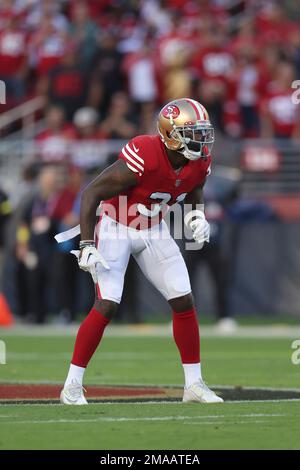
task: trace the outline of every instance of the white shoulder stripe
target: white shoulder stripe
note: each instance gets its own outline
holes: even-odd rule
[[[129,144],[126,144],[126,148],[130,153],[131,155],[137,159],[140,163],[144,164],[144,160],[138,155],[137,154],[137,153],[132,150],[130,146],[129,148]]]
[[[127,162],[125,162],[129,169],[136,173],[139,173],[139,171],[132,166]]]
[[[141,171],[143,172],[144,171],[144,167],[140,164],[135,161],[131,156],[129,156],[124,147],[122,150],[122,152],[126,159],[134,165]]]

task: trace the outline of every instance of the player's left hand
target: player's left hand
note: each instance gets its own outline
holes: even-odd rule
[[[200,244],[204,244],[204,242],[209,242],[210,236],[210,226],[206,219],[204,219],[198,218],[190,222],[190,227],[193,233],[193,237],[196,242]]]
[[[197,210],[193,210],[186,214],[184,220],[186,225],[189,226],[193,233],[193,237],[195,241],[203,246],[204,242],[209,242],[210,236],[210,226],[205,217],[204,211]]]

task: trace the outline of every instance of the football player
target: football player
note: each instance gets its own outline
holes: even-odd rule
[[[187,269],[177,244],[171,236],[163,217],[167,207],[184,200],[192,208],[183,218],[192,231],[194,240],[202,245],[209,240],[209,225],[205,218],[202,190],[206,178],[210,171],[211,158],[210,153],[214,140],[214,131],[205,108],[195,100],[184,98],[169,102],[159,113],[157,123],[158,134],[137,136],[123,147],[116,162],[104,170],[83,192],[81,201],[80,220],[81,242],[77,254],[79,267],[92,275],[96,288],[95,304],[78,330],[71,364],[61,396],[61,403],[79,405],[87,404],[83,391],[83,376],[89,362],[100,342],[105,329],[114,315],[121,300],[124,278],[130,255],[134,257],[145,275],[167,300],[173,311],[173,335],[181,357],[185,379],[183,402],[217,403],[224,401],[205,385],[201,375],[199,328]],[[99,220],[96,226],[96,211],[101,201]]]

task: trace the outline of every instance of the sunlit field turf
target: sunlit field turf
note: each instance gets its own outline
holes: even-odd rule
[[[161,403],[106,403],[92,404],[87,407],[66,407],[57,404],[29,405],[0,405],[0,449],[206,449],[300,449],[300,401],[290,401],[261,401],[229,402],[214,405],[184,404],[179,402]],[[274,338],[206,337],[202,334],[202,352],[203,374],[208,385],[241,386],[283,388],[300,388],[300,367],[291,363],[292,338]],[[87,399],[89,384],[150,385],[181,385],[183,378],[178,353],[171,336],[156,337],[140,336],[105,337],[90,365],[86,377]],[[1,333],[0,337],[5,341],[7,349],[7,364],[0,366],[0,383],[63,383],[68,367],[74,340],[73,336],[23,336]]]

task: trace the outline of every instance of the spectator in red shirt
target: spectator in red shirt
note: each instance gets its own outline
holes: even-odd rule
[[[16,3],[20,9],[23,7],[23,11],[25,14],[27,9],[27,14],[25,18],[25,25],[27,29],[34,30],[39,30],[41,23],[45,17],[51,18],[52,24],[57,31],[66,31],[68,27],[68,20],[66,16],[61,12],[62,8],[62,2],[59,0],[17,0]]]
[[[9,101],[17,100],[23,97],[25,92],[25,81],[28,70],[26,52],[26,36],[20,29],[18,16],[13,15],[5,17],[4,22],[4,26],[2,30],[0,30],[0,79],[5,82]]]
[[[231,85],[231,77],[235,64],[234,58],[232,53],[227,45],[226,37],[222,28],[216,25],[215,29],[206,32],[203,41],[204,47],[194,57],[191,65],[193,74],[196,80],[199,83],[197,93],[199,99],[207,108],[211,118],[217,127],[223,129],[224,125],[223,118],[223,106],[228,98]]]
[[[65,123],[65,114],[63,108],[53,105],[48,108],[46,115],[46,129],[40,134],[38,136],[36,140],[36,149],[38,157],[44,162],[59,162],[64,161],[68,158],[71,140],[74,138],[75,132],[72,125]]]
[[[266,43],[271,43],[279,45],[286,44],[289,39],[290,32],[296,29],[299,29],[299,24],[295,22],[289,21],[285,13],[284,5],[280,5],[280,2],[268,2],[259,12],[256,18],[256,23],[259,37]],[[285,2],[281,2],[282,4]]]
[[[278,65],[275,77],[273,81],[269,83],[261,107],[261,136],[265,138],[300,138],[300,112],[299,105],[293,102],[292,97],[292,91],[291,84],[296,79],[295,68],[292,63],[282,61]]]
[[[188,27],[188,28],[185,27],[185,23],[182,18],[179,12],[173,12],[170,17],[171,21],[171,28],[165,31],[158,39],[157,46],[157,50],[158,56],[162,65],[169,61],[169,55],[176,55],[177,51],[181,51],[185,50],[188,54],[193,50],[194,42],[194,38],[192,34],[192,28]]]
[[[98,113],[92,107],[84,107],[79,109],[78,109],[74,115],[73,121],[76,129],[75,139],[72,147],[71,156],[72,163],[78,167],[87,169],[100,168],[106,164],[106,155],[102,153],[101,145],[99,145],[99,141],[102,141],[106,136],[98,130]]]
[[[54,23],[54,17],[50,15],[42,17],[42,18],[38,29],[33,33],[29,43],[29,48],[31,59],[31,63],[39,77],[44,77],[55,67],[59,64],[65,52],[66,43],[68,39],[66,33],[57,28]]]
[[[254,19],[247,16],[240,22],[239,27],[237,34],[231,39],[230,44],[231,51],[235,54],[239,54],[239,51],[244,49],[246,47],[253,47],[258,49],[257,52],[259,52],[259,48],[261,48],[263,44],[262,45],[262,40],[259,34],[258,34]]]

